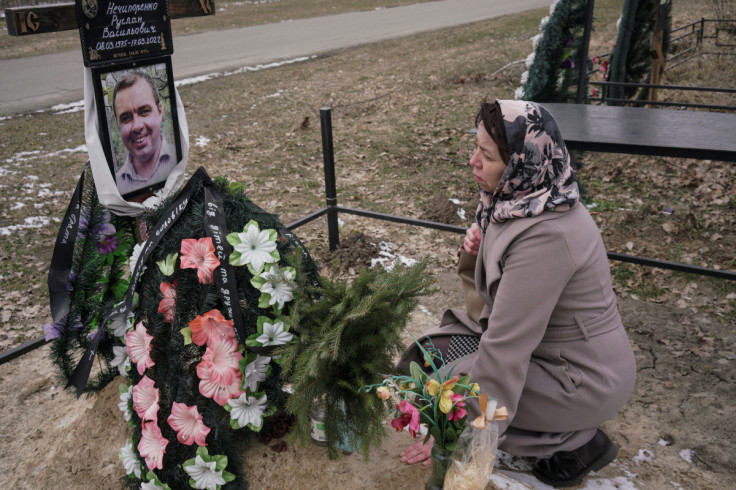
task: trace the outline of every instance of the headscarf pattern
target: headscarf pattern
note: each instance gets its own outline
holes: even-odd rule
[[[568,152],[556,122],[548,111],[534,102],[505,100],[499,100],[509,152],[509,163],[493,193],[480,189],[481,198],[476,214],[476,219],[484,235],[490,222],[501,223],[509,219],[537,216],[545,211],[566,212],[579,201],[579,188],[572,169]]]

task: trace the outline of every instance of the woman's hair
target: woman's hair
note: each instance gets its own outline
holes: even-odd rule
[[[482,122],[485,129],[498,147],[499,153],[504,162],[508,165],[510,157],[510,151],[508,146],[501,108],[498,101],[491,103],[483,101],[475,118],[475,128]]]

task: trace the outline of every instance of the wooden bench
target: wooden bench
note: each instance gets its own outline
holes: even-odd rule
[[[610,106],[580,104],[542,103],[544,107],[553,115],[559,126],[569,150],[605,152],[715,160],[736,162],[736,114]]]

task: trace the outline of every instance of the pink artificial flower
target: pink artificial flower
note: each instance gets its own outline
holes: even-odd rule
[[[465,404],[463,395],[459,394],[454,394],[450,396],[453,404],[452,409],[448,415],[448,420],[453,421],[458,421],[469,413],[465,410]]]
[[[592,64],[598,64],[601,62],[601,58],[598,54],[591,59]]]
[[[212,378],[212,372],[205,362],[200,362],[197,367],[197,375],[200,379],[199,388],[201,394],[206,397],[212,399],[217,403],[223,407],[232,398],[237,397],[241,394],[240,385],[241,380],[239,376],[233,376],[229,383],[223,382],[215,382]]]
[[[155,387],[154,381],[144,375],[140,382],[132,388],[133,403],[133,407],[140,418],[144,421],[157,421],[157,413],[159,409],[159,389]]]
[[[399,408],[400,415],[392,420],[391,425],[398,431],[402,431],[408,424],[409,432],[412,437],[416,437],[416,433],[419,429],[420,422],[420,415],[418,409],[408,401],[402,400],[399,404],[398,410]]]
[[[601,65],[600,71],[602,76],[605,76],[606,73],[609,65],[609,60],[604,60]]]
[[[168,418],[168,423],[177,433],[177,440],[183,444],[188,445],[195,443],[199,446],[207,446],[205,440],[210,430],[202,421],[203,417],[200,415],[196,406],[188,406],[182,403],[174,402],[172,408],[171,414]]]
[[[238,363],[243,357],[241,353],[237,351],[238,344],[235,338],[220,337],[209,343],[201,363],[205,363],[209,370],[212,382],[228,384],[232,382],[233,377],[240,378],[240,372]]]
[[[183,239],[181,243],[181,255],[180,268],[196,268],[199,282],[203,284],[211,284],[213,281],[213,271],[221,264],[214,254],[215,249],[211,237],[206,237],[199,239]]]
[[[145,458],[146,464],[149,470],[162,469],[162,462],[166,447],[169,441],[162,436],[161,431],[155,422],[149,423],[144,422],[141,435],[141,439],[137,446],[140,455]]]
[[[597,97],[599,93],[599,89],[600,88],[596,87],[591,90],[591,96],[593,97]]]
[[[156,365],[150,357],[150,352],[152,348],[151,343],[153,337],[147,333],[146,328],[142,322],[138,322],[135,329],[126,333],[126,351],[131,360],[137,364],[138,373],[142,376],[146,368]]]
[[[227,320],[217,309],[213,309],[201,316],[199,315],[188,324],[192,333],[192,342],[198,345],[202,346],[206,344],[210,345],[215,339],[223,337],[230,338],[234,338],[235,334],[232,320]]]
[[[160,282],[160,289],[163,295],[163,298],[160,302],[158,309],[158,313],[164,313],[164,320],[169,323],[172,323],[174,318],[176,298],[176,291],[177,281],[172,282],[174,283]]]

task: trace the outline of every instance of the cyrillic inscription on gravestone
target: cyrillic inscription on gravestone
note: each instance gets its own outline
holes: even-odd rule
[[[75,6],[80,32],[84,62],[86,67],[99,67],[173,54],[173,49],[168,0],[76,0]]]

